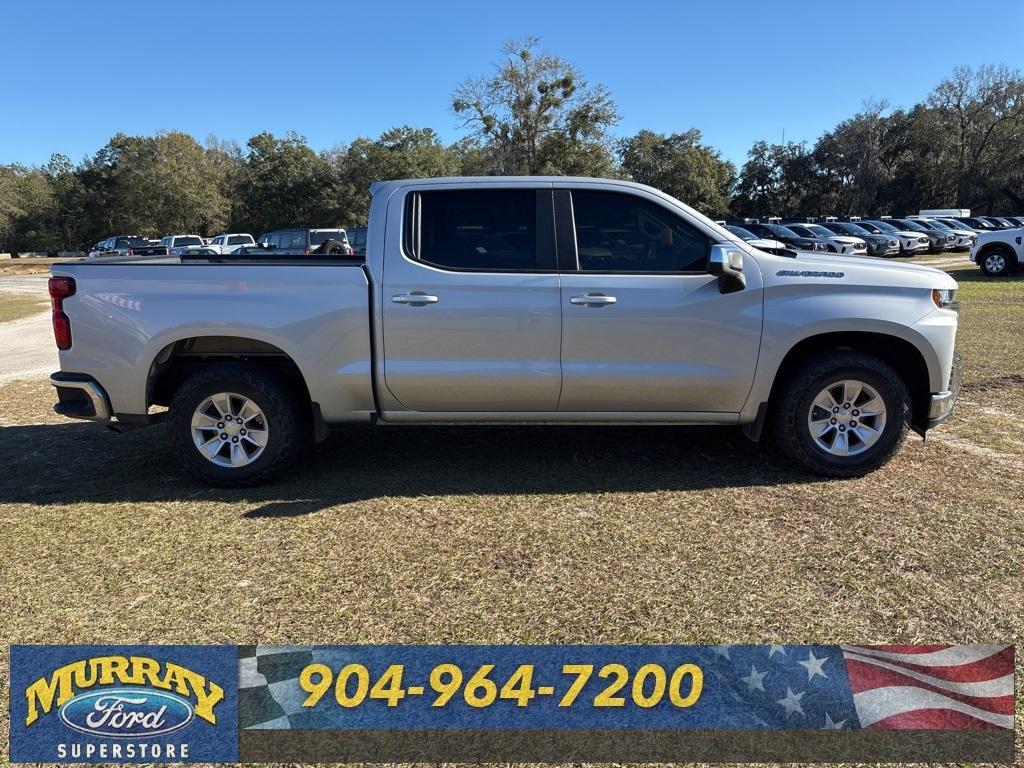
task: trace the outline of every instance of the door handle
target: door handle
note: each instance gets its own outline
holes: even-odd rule
[[[391,296],[393,303],[404,304],[431,304],[439,302],[439,297],[433,295],[414,293],[412,294],[399,294]]]
[[[570,298],[570,303],[576,305],[609,305],[617,303],[617,297],[598,294],[589,294],[584,296],[574,296]]]

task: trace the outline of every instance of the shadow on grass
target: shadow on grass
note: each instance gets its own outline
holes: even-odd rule
[[[0,427],[0,502],[45,504],[186,501],[219,501],[250,507],[243,513],[247,518],[288,517],[309,514],[334,505],[378,498],[465,495],[555,494],[670,491],[772,485],[818,479],[772,462],[768,449],[752,444],[733,428],[662,427],[482,426],[447,427],[349,426],[337,429],[326,442],[308,448],[278,480],[254,489],[227,490],[211,488],[187,476],[176,464],[162,427],[149,428],[119,435],[91,423]]]

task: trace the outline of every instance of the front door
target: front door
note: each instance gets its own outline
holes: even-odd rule
[[[400,252],[385,253],[382,291],[384,377],[387,390],[407,409],[424,412],[550,412],[556,410],[560,386],[560,344],[561,328],[559,282],[555,268],[551,190],[523,187],[462,190],[428,189],[409,193],[390,204],[403,206],[402,238],[388,238],[388,247]]]
[[[706,271],[710,237],[659,200],[632,193],[576,189],[555,191],[559,201],[571,194],[572,205],[559,205],[560,243],[576,241],[576,271],[563,271],[561,290],[563,318],[562,349],[562,389],[559,412],[693,412],[732,414],[741,411],[753,382],[761,336],[763,304],[760,275],[752,259],[746,259],[746,289],[722,295],[717,278]],[[571,217],[573,230],[562,237]]]

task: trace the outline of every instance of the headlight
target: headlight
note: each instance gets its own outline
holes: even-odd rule
[[[933,303],[940,308],[956,310],[959,304],[955,301],[955,289],[933,289],[931,293]]]

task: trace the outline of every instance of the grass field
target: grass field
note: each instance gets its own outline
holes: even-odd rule
[[[222,492],[186,479],[175,467],[160,428],[116,435],[92,425],[67,422],[51,414],[52,390],[44,381],[16,381],[0,390],[0,643],[142,642],[219,643],[572,643],[965,642],[1024,644],[1024,433],[1016,425],[1024,421],[1024,277],[990,281],[968,264],[949,268],[961,282],[962,322],[959,346],[967,361],[959,413],[924,442],[913,434],[894,462],[866,478],[831,482],[797,472],[731,430],[675,428],[390,427],[340,429],[276,484],[257,490]],[[1021,746],[1023,667],[1018,656],[1017,733]],[[0,747],[5,751],[7,699],[0,699]],[[0,690],[7,693],[7,657],[0,662]]]
[[[0,323],[16,320],[44,311],[49,305],[49,301],[45,294],[41,296],[32,294],[8,293],[0,293]]]

